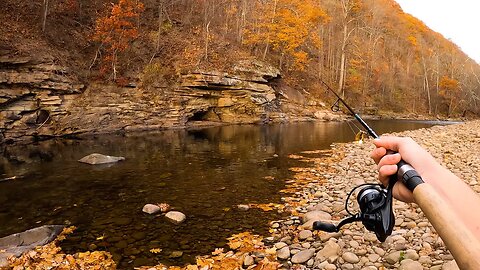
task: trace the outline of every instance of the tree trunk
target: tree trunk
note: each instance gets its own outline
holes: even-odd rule
[[[160,46],[162,25],[163,25],[163,16],[164,0],[158,0],[158,32],[156,48],[156,52],[158,53]]]
[[[337,92],[343,97],[341,98],[345,98],[345,95],[343,87],[344,83],[345,64],[346,56],[346,51],[345,53],[347,38],[347,24],[344,24],[343,33],[343,37],[341,49],[341,56],[339,70],[339,79],[338,90]]]
[[[209,29],[210,21],[209,21],[206,26],[205,37],[205,60],[208,60],[208,55],[209,39]]]
[[[42,32],[45,32],[46,26],[46,22],[48,11],[49,0],[45,0],[43,1],[42,14]]]
[[[431,106],[431,99],[429,86],[428,75],[425,60],[422,54],[422,61],[424,72],[424,90],[425,90],[427,94],[428,104],[428,114],[430,115],[432,111]]]
[[[267,38],[266,44],[265,47],[262,58],[262,60],[264,60],[266,59],[266,55],[268,51],[270,42],[270,38]],[[277,0],[274,1],[273,11],[273,15],[271,21],[272,25],[273,24],[275,19],[276,13],[277,4]],[[283,59],[283,56],[282,57]]]

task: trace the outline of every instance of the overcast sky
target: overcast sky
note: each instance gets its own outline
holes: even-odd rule
[[[468,55],[480,64],[480,0],[396,0],[405,12],[411,14],[424,22],[431,29],[442,34],[445,38],[450,39],[456,44]]]

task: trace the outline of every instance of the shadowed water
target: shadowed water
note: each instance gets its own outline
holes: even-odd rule
[[[176,130],[153,133],[129,134],[124,136],[106,135],[80,140],[52,140],[24,146],[8,146],[3,151],[3,157],[0,161],[0,179],[18,175],[16,180],[0,182],[0,237],[46,224],[72,224],[78,228],[61,246],[67,252],[91,250],[109,250],[122,269],[140,265],[152,265],[160,262],[168,264],[182,264],[194,261],[195,256],[208,254],[217,247],[225,247],[226,239],[233,234],[245,231],[268,236],[269,221],[281,218],[281,214],[253,209],[242,211],[237,208],[237,204],[264,203],[281,203],[280,190],[285,187],[285,180],[292,178],[288,168],[294,166],[310,166],[288,158],[288,155],[308,150],[326,149],[334,142],[345,142],[353,140],[352,123],[337,123],[307,122],[264,126],[225,126],[192,131]],[[186,214],[187,220],[179,225],[171,224],[159,215],[149,215],[141,212],[144,203],[169,203],[173,208]],[[421,128],[445,123],[405,121],[370,121],[373,128],[379,133]],[[76,162],[82,157],[95,152],[115,156],[124,156],[126,160],[116,164],[92,166]],[[171,258],[172,251],[183,251],[183,256],[176,258]],[[156,254],[149,251],[154,248],[161,248],[161,252]]]

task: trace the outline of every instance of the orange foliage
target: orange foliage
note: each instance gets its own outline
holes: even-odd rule
[[[444,97],[448,98],[450,97],[451,98],[455,97],[458,93],[460,89],[458,80],[451,78],[447,76],[443,76],[440,81],[439,84],[440,91],[439,94]]]
[[[416,47],[417,45],[417,41],[416,37],[412,36],[408,36],[407,39],[412,46]]]
[[[130,0],[119,0],[119,3],[113,5],[109,14],[96,20],[95,32],[92,38],[92,40],[100,42],[105,53],[103,57],[103,64],[100,70],[105,75],[108,71],[113,71],[113,79],[116,80],[116,67],[118,59],[118,53],[125,51],[129,46],[131,41],[138,37],[138,30],[133,20],[137,18],[144,9],[142,2]]]
[[[257,2],[256,9],[258,21],[247,26],[244,43],[254,45],[271,45],[274,50],[293,59],[293,68],[299,70],[303,70],[308,61],[308,55],[303,47],[308,44],[317,49],[321,46],[320,38],[312,31],[317,28],[322,21],[328,20],[327,14],[319,7],[317,2],[310,0],[303,1],[299,0],[274,0],[272,1]]]

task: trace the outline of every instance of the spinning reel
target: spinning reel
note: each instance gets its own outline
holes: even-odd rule
[[[340,221],[338,225],[316,221],[313,225],[313,229],[329,232],[338,232],[342,226],[352,222],[361,221],[368,230],[374,232],[379,241],[384,242],[385,240],[392,232],[394,224],[394,217],[392,205],[392,193],[393,183],[391,183],[388,188],[384,188],[382,185],[374,184],[363,184],[354,188],[348,195],[345,204],[345,209],[351,216]],[[356,214],[353,214],[349,211],[348,206],[349,199],[355,190],[362,187],[357,196],[357,201],[360,208],[360,212]]]

